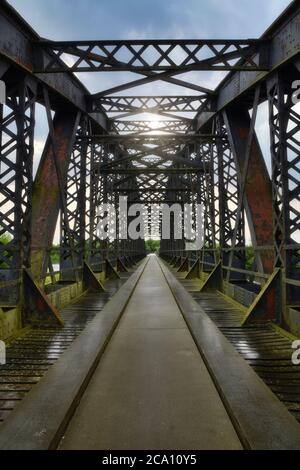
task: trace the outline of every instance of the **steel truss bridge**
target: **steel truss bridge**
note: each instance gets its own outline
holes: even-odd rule
[[[144,240],[126,240],[102,241],[97,237],[98,207],[101,203],[117,206],[120,195],[127,196],[129,207],[134,204],[204,204],[204,249],[186,252],[184,240],[161,240],[160,257],[191,280],[200,280],[207,291],[219,292],[243,306],[244,314],[241,325],[272,322],[299,337],[300,293],[300,109],[295,100],[295,82],[300,78],[300,3],[295,0],[259,39],[209,39],[52,41],[38,36],[6,1],[0,0],[0,79],[6,84],[6,103],[0,107],[0,289],[1,337],[8,338],[22,326],[65,323],[54,295],[73,285],[77,296],[87,289],[98,289],[101,275],[110,278],[130,269],[147,255]],[[80,80],[80,73],[131,72],[140,77],[91,95]],[[38,117],[35,112],[37,104],[44,107],[48,128],[48,136],[35,174],[35,134]],[[271,173],[269,173],[256,131],[259,109],[268,106],[268,122],[264,123],[270,137]],[[188,72],[196,72],[199,78],[204,71],[225,76],[215,89],[187,80]],[[137,87],[151,83],[157,90],[157,96],[144,96],[134,94]],[[181,95],[160,95],[160,84],[176,86]],[[59,226],[59,267],[53,264],[54,239]],[[160,236],[160,219],[154,236]],[[145,221],[151,231],[150,218]]]

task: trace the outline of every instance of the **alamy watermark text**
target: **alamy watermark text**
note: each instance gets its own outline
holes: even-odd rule
[[[138,204],[133,204],[129,205],[127,197],[120,197],[118,207],[112,204],[102,204],[98,207],[97,214],[99,221],[97,225],[97,237],[101,240],[108,240],[113,241],[117,239],[122,240],[127,240],[128,238],[132,240],[144,239],[150,236],[146,229],[159,221],[161,239],[166,240],[172,239],[185,241],[185,249],[188,251],[194,251],[202,249],[204,242],[203,217],[203,204],[182,204],[176,203],[172,205],[164,204],[154,204],[150,205]]]

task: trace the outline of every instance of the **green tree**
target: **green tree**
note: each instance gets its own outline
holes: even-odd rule
[[[150,239],[145,241],[146,247],[147,252],[151,253],[158,252],[160,247],[160,241],[158,240],[154,240]]]
[[[6,246],[7,245],[11,242],[12,238],[9,233],[5,233],[0,236],[0,245]],[[2,262],[1,264],[0,262],[0,269],[4,269],[8,268],[8,265],[6,263]],[[8,256],[8,252],[4,251],[4,256]]]
[[[255,255],[253,247],[253,246],[248,245],[250,246],[246,246],[246,269],[252,271],[254,268]]]

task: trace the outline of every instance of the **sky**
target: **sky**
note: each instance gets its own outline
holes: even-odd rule
[[[194,39],[225,38],[239,39],[258,38],[289,4],[291,0],[91,0],[9,0],[9,2],[42,37],[54,40],[115,39],[160,39],[178,38]],[[121,72],[106,73],[82,73],[77,75],[90,91],[94,93],[140,77],[140,75]],[[269,171],[270,171],[270,145],[267,121],[268,111],[266,105],[262,105],[259,110],[256,129]],[[152,95],[177,94],[192,94],[191,90],[187,90],[165,83],[159,82],[127,91],[125,94],[148,94]],[[35,155],[34,166],[36,171],[47,133],[47,125],[44,110],[38,106],[36,117]],[[193,72],[186,77],[180,74],[181,79],[186,79],[210,88],[215,88],[224,75],[222,72]]]
[[[259,37],[289,4],[291,0],[143,0],[9,0],[9,2],[42,37],[55,40],[104,39],[123,39],[204,38],[230,38],[241,39]],[[106,73],[81,73],[77,75],[91,92],[96,93],[141,76],[124,72]],[[193,94],[191,90],[161,82],[156,82],[145,86],[126,91],[125,94],[147,94],[151,95],[178,94]],[[215,88],[224,75],[223,72],[193,72],[186,75],[179,75],[182,80],[186,79],[210,88]],[[38,110],[36,140],[37,160],[45,138],[46,121],[42,110]],[[263,148],[268,154],[268,130],[263,130],[266,112],[263,108],[258,117],[257,131]]]
[[[171,38],[246,38],[259,36],[282,11],[289,4],[289,0],[216,0],[65,0],[8,0],[33,27],[38,33],[51,39],[63,40],[80,39]]]
[[[188,39],[229,38],[243,39],[259,37],[276,18],[289,4],[291,0],[145,0],[12,0],[8,0],[42,37],[55,40],[104,39],[153,39],[184,38]],[[100,74],[79,74],[82,80],[91,92],[97,92],[123,82],[129,77],[125,72],[111,73],[107,72]],[[203,72],[201,76],[194,74],[196,81],[200,81],[211,88],[216,86],[222,75]],[[160,93],[177,94],[179,90],[166,85],[160,84]],[[157,86],[152,84],[137,91],[149,94],[157,94]],[[132,79],[139,76],[131,74]],[[190,94],[190,89],[185,92]],[[136,93],[136,89],[130,93]],[[181,74],[182,79],[186,78]]]
[[[142,39],[185,38],[189,39],[200,38],[230,38],[243,39],[259,37],[289,4],[290,0],[137,0],[8,0],[12,5],[42,37],[55,40],[104,39]],[[141,78],[136,74],[129,74],[125,72],[77,74],[91,92],[95,93],[135,78]],[[192,94],[190,90],[160,82],[135,89],[128,90],[128,94]],[[187,76],[180,75],[181,79],[187,79],[214,89],[225,74],[221,72],[193,72]]]
[[[243,39],[259,37],[276,18],[289,4],[291,0],[145,0],[25,0],[9,0],[17,10],[41,36],[54,40],[101,39],[179,39],[184,38],[188,39],[201,38],[206,39],[219,38],[223,39],[228,38]],[[105,72],[101,76],[94,74],[79,74],[82,80],[91,92],[97,92],[128,80],[128,74],[124,72],[112,73]],[[223,75],[205,72],[200,75],[194,74],[196,81],[200,81],[206,86],[215,87]],[[165,84],[160,84],[161,94],[178,94],[178,89]],[[137,91],[152,94],[157,94],[157,86],[152,84]],[[131,74],[132,79],[139,76]],[[184,74],[179,77],[185,79]],[[185,92],[190,94],[190,89]],[[180,93],[184,92],[181,87]]]

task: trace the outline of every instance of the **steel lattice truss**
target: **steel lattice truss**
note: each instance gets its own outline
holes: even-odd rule
[[[295,240],[299,240],[300,228],[300,208],[299,204],[300,196],[300,121],[299,106],[293,104],[291,96],[286,95],[285,90],[285,84],[279,74],[274,82],[270,84],[268,93],[269,97],[271,140],[271,152],[273,168],[272,183],[274,206],[275,262],[277,266],[288,266],[288,275],[294,277],[300,262],[300,253],[294,245]]]
[[[103,110],[108,113],[123,113],[114,118],[115,119],[127,117],[132,115],[136,115],[144,113],[151,113],[158,114],[162,116],[173,117],[171,113],[194,113],[199,111],[200,106],[204,103],[208,96],[204,94],[203,95],[185,96],[132,96],[108,96],[92,100],[91,109],[92,112]]]
[[[102,41],[69,41],[65,42],[49,41],[39,41],[35,47],[40,51],[36,72],[55,72],[70,71],[74,72],[99,71],[151,71],[170,71],[178,70],[182,73],[192,70],[264,70],[269,68],[258,59],[252,58],[263,51],[264,41],[255,40],[170,40]],[[43,51],[51,53],[51,58],[46,61],[43,56]],[[239,64],[242,58],[244,63]]]
[[[70,158],[65,187],[66,213],[62,213],[61,220],[61,266],[66,270],[71,269],[65,276],[65,279],[74,277],[74,273],[72,267],[82,264],[85,250],[85,240],[89,238],[90,208],[90,202],[88,196],[91,191],[91,150],[86,141],[82,140],[77,142],[74,147]],[[89,133],[89,123],[86,118],[82,118],[77,134],[82,137]]]
[[[170,121],[168,120],[143,121],[141,120],[131,121],[123,120],[114,120],[111,127],[113,131],[122,134],[132,134],[137,135],[141,133],[152,132],[157,132],[179,134],[186,133],[193,130],[193,121],[186,121],[178,119],[175,119]]]
[[[99,240],[97,227],[101,218],[96,210],[100,204],[109,204],[117,210],[119,196],[126,196],[129,206],[141,202],[147,207],[144,216],[146,230],[159,237],[161,220],[158,214],[150,221],[150,204],[204,204],[204,248],[199,252],[186,253],[184,240],[161,240],[161,253],[179,263],[188,260],[190,266],[197,263],[205,274],[222,262],[223,276],[228,282],[248,282],[250,278],[260,282],[277,267],[283,270],[284,297],[295,303],[300,301],[299,269],[300,263],[300,136],[299,108],[292,100],[292,84],[299,76],[300,42],[299,32],[300,10],[299,2],[294,2],[281,18],[259,39],[237,39],[48,41],[29,30],[6,5],[4,13],[0,6],[0,77],[7,85],[6,105],[1,107],[0,138],[0,200],[1,214],[0,235],[10,235],[8,244],[0,243],[0,280],[18,280],[23,266],[29,267],[42,285],[47,274],[55,278],[49,254],[58,219],[60,221],[61,281],[81,280],[84,260],[96,271],[103,271],[106,260],[127,262],[145,254],[144,242],[140,240]],[[102,72],[132,72],[140,76],[94,94],[89,93],[73,72],[95,72],[101,78]],[[35,181],[33,177],[35,110],[36,101],[45,107],[49,126],[49,136],[45,144]],[[271,137],[271,175],[267,172],[266,163],[256,133],[258,107],[264,103],[269,105],[269,133]],[[208,88],[202,71],[229,72],[215,89]],[[245,256],[249,242],[254,250],[252,266],[246,265]],[[138,88],[149,83],[153,94],[147,95]],[[7,15],[11,16],[11,37],[6,27]],[[160,85],[176,91],[162,95]],[[48,184],[47,177],[50,181],[48,194],[40,189]],[[19,37],[22,27],[26,33]]]
[[[0,245],[0,266],[5,269],[1,277],[10,280],[19,278],[19,270],[22,265],[28,266],[29,262],[31,237],[30,223],[31,211],[32,187],[33,178],[32,176],[34,140],[35,92],[35,88],[31,87],[24,79],[13,85],[7,90],[7,101],[5,107],[0,107],[1,122],[0,127],[1,136],[0,145],[1,158],[0,165],[0,196],[1,218],[0,234],[1,238]],[[8,243],[4,242],[7,238]]]
[[[202,255],[202,262],[212,262],[216,265],[217,257],[217,245],[220,244],[220,238],[219,203],[218,172],[218,153],[216,147],[213,143],[203,143],[197,150],[197,154],[198,158],[202,163],[204,170],[203,175],[200,176],[200,180],[198,184],[200,199],[206,209],[204,215],[204,235],[205,243]]]
[[[240,185],[237,171],[236,162],[229,144],[220,143],[217,148],[218,160],[218,184],[219,202],[220,218],[219,222],[220,226],[220,243],[223,249],[223,259],[226,260],[226,264],[232,265],[233,261],[229,261],[227,248],[241,247],[243,252],[233,251],[233,256],[237,261],[237,265],[243,266],[243,260],[239,259],[245,255],[243,248],[245,245],[245,232],[243,206],[241,207],[239,215],[238,208],[240,197]],[[216,127],[219,133],[225,133],[227,132],[221,117],[217,119]],[[237,217],[240,217],[237,233],[233,233]]]

